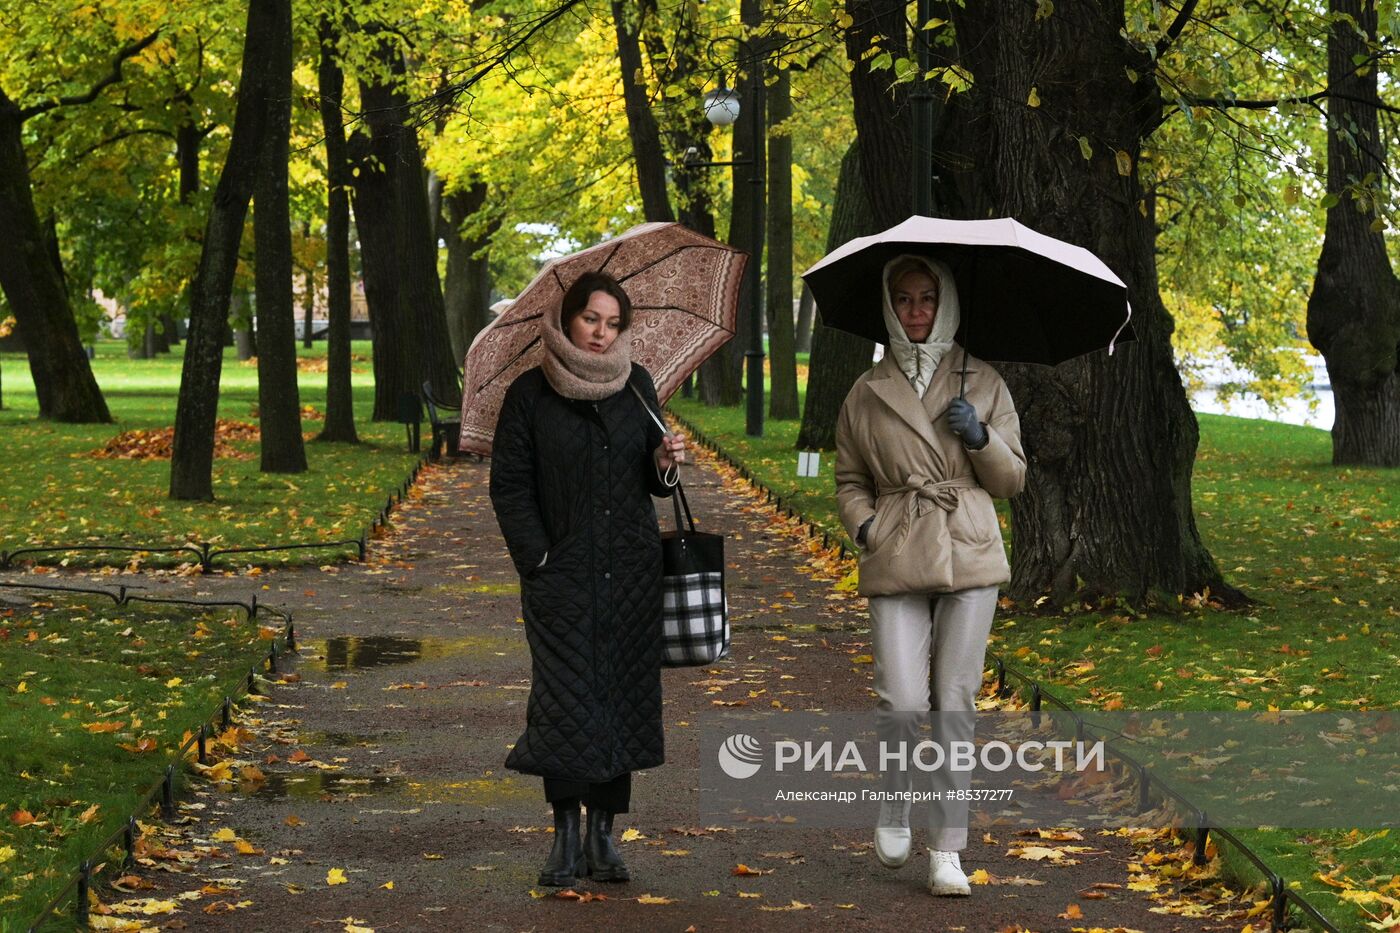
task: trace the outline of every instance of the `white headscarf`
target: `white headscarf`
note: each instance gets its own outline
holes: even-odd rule
[[[921,256],[905,254],[894,258],[885,265],[882,274],[882,295],[884,320],[889,336],[889,349],[901,371],[906,375],[918,396],[922,398],[943,355],[951,346],[960,321],[960,309],[957,291],[951,269],[940,261]],[[939,306],[929,335],[922,343],[914,344],[909,341],[892,305],[890,275],[892,268],[903,260],[914,259],[923,265],[939,285]]]

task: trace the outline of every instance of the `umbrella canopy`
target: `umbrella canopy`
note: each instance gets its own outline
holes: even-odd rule
[[[881,277],[886,263],[904,252],[940,259],[952,267],[962,311],[958,340],[971,354],[992,361],[1056,364],[1133,337],[1126,286],[1103,262],[1087,250],[1037,232],[1010,218],[964,221],[914,216],[891,229],[847,242],[803,273],[826,325],[885,343],[889,340],[883,322]]]
[[[504,393],[517,376],[540,363],[543,350],[539,321],[544,314],[559,315],[564,292],[583,272],[602,271],[618,280],[632,302],[632,324],[618,337],[629,342],[632,360],[649,370],[663,404],[701,363],[734,335],[740,289],[747,254],[674,223],[646,223],[591,248],[548,262],[532,281],[498,317],[478,334],[468,351],[464,366],[460,451],[489,454]]]

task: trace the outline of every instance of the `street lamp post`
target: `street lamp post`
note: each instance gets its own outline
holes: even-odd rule
[[[764,318],[761,271],[765,235],[766,149],[766,112],[762,47],[742,38],[733,37],[749,66],[750,100],[743,105],[751,110],[752,139],[749,144],[752,151],[747,153],[734,152],[735,159],[728,163],[702,163],[708,165],[751,165],[751,256],[746,271],[750,302],[749,347],[745,354],[747,371],[746,388],[746,434],[752,437],[762,437],[764,421],[764,370],[763,327]],[[742,110],[737,94],[724,86],[704,96],[705,115],[714,126],[728,126],[737,122]]]

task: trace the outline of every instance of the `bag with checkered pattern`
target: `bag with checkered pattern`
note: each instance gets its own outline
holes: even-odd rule
[[[724,575],[723,536],[697,531],[682,487],[678,482],[672,494],[677,530],[662,533],[663,571],[663,667],[701,666],[714,663],[727,655],[730,647],[730,633]]]
[[[704,666],[726,657],[730,646],[730,633],[724,575],[723,536],[697,531],[677,470],[671,495],[675,514],[675,530],[661,533],[663,564],[663,628],[662,665],[666,667]],[[665,434],[669,430],[635,386],[631,386],[642,406]]]

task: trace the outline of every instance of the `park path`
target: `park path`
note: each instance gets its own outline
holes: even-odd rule
[[[487,464],[465,461],[427,468],[367,562],[206,577],[151,576],[139,582],[158,592],[245,595],[251,590],[296,612],[301,651],[294,682],[273,687],[269,701],[251,707],[253,738],[239,756],[264,771],[267,780],[226,790],[199,783],[183,810],[190,819],[164,839],[172,851],[216,847],[180,873],[170,857],[138,872],[156,887],[140,895],[168,899],[212,884],[173,915],[150,918],[162,928],[192,930],[509,930],[607,927],[612,930],[805,929],[842,925],[869,930],[937,929],[974,931],[1124,928],[1147,931],[1239,930],[1243,921],[1153,913],[1161,902],[1127,889],[1128,865],[1142,857],[1125,839],[1086,832],[1081,864],[1057,865],[1008,858],[1018,826],[977,826],[963,860],[965,870],[1038,880],[1044,884],[976,886],[970,899],[934,899],[924,891],[928,857],[917,854],[898,872],[876,862],[868,830],[819,830],[760,825],[721,831],[702,826],[697,809],[698,725],[722,704],[780,704],[791,709],[869,710],[871,666],[855,660],[870,650],[861,600],[832,591],[831,575],[814,568],[806,545],[709,460],[685,469],[692,505],[707,527],[727,533],[733,637],[731,658],[708,669],[669,670],[664,673],[667,764],[636,777],[632,813],[618,819],[618,829],[642,834],[620,845],[636,881],[621,885],[582,884],[583,899],[561,899],[533,885],[553,825],[536,779],[505,772],[501,763],[522,725],[531,669],[519,611],[519,588],[489,505]],[[740,863],[770,873],[742,878],[731,873]],[[227,829],[256,852],[235,855]],[[1077,903],[1083,919],[1059,916]],[[345,883],[327,884],[333,869],[343,873]],[[1114,886],[1081,896],[1097,882]],[[641,894],[672,901],[646,904]]]

